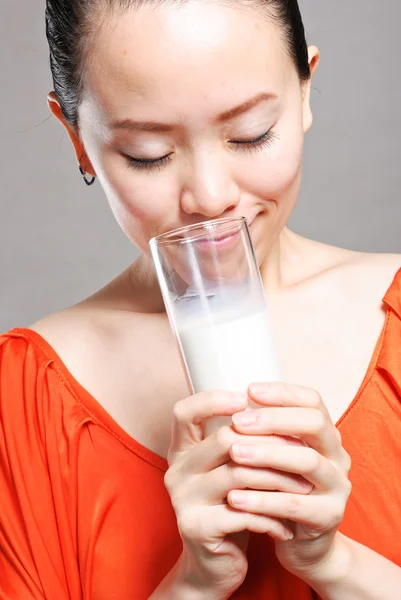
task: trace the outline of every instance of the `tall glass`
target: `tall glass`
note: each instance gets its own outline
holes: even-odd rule
[[[280,377],[270,320],[262,283],[246,220],[242,217],[233,219],[220,219],[178,229],[154,238],[149,243],[170,324],[178,342],[187,376],[194,393],[217,389],[237,391],[245,393],[250,382],[278,381]],[[208,435],[222,425],[231,423],[231,417],[214,417],[205,424],[205,434]]]

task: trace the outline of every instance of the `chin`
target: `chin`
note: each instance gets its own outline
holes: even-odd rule
[[[272,248],[279,236],[274,223],[267,213],[260,213],[252,223],[249,229],[257,261],[259,267],[265,262]]]

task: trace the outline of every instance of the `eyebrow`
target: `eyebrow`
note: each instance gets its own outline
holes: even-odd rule
[[[146,122],[140,121],[135,121],[131,119],[124,119],[112,122],[111,129],[116,130],[122,129],[129,132],[138,131],[161,132],[169,132],[176,128],[174,125],[150,121]],[[234,118],[250,110],[262,102],[267,101],[277,100],[278,97],[275,94],[263,92],[233,108],[230,109],[218,115],[217,122],[224,122]]]
[[[277,100],[278,98],[275,94],[263,92],[258,94],[252,98],[237,106],[224,112],[218,116],[217,121],[222,122],[227,121],[240,115],[248,111],[264,101],[268,101]]]

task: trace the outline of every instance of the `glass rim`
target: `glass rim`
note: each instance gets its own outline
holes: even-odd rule
[[[230,217],[211,220],[202,222],[172,230],[152,238],[149,243],[151,245],[162,246],[170,244],[184,244],[193,242],[201,239],[206,236],[210,235],[211,231],[215,230],[220,226],[224,226],[219,230],[225,232],[247,223],[247,218],[242,216],[240,217]],[[178,237],[183,234],[194,231],[200,228],[203,229],[202,233],[196,234],[189,237]]]

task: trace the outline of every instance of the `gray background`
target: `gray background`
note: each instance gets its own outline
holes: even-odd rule
[[[51,88],[44,28],[44,2],[39,0],[0,0],[0,79],[1,85],[0,143],[0,330],[27,325],[38,318],[77,301],[104,284],[122,270],[137,256],[137,252],[115,223],[99,185],[87,189],[80,178],[69,142],[59,124],[53,119],[47,119],[46,95]],[[321,47],[322,63],[314,83],[313,100],[315,122],[306,142],[304,181],[301,196],[290,223],[295,231],[318,240],[354,249],[381,252],[401,252],[400,224],[401,220],[400,183],[401,110],[400,40],[401,0],[300,0],[309,41]]]

